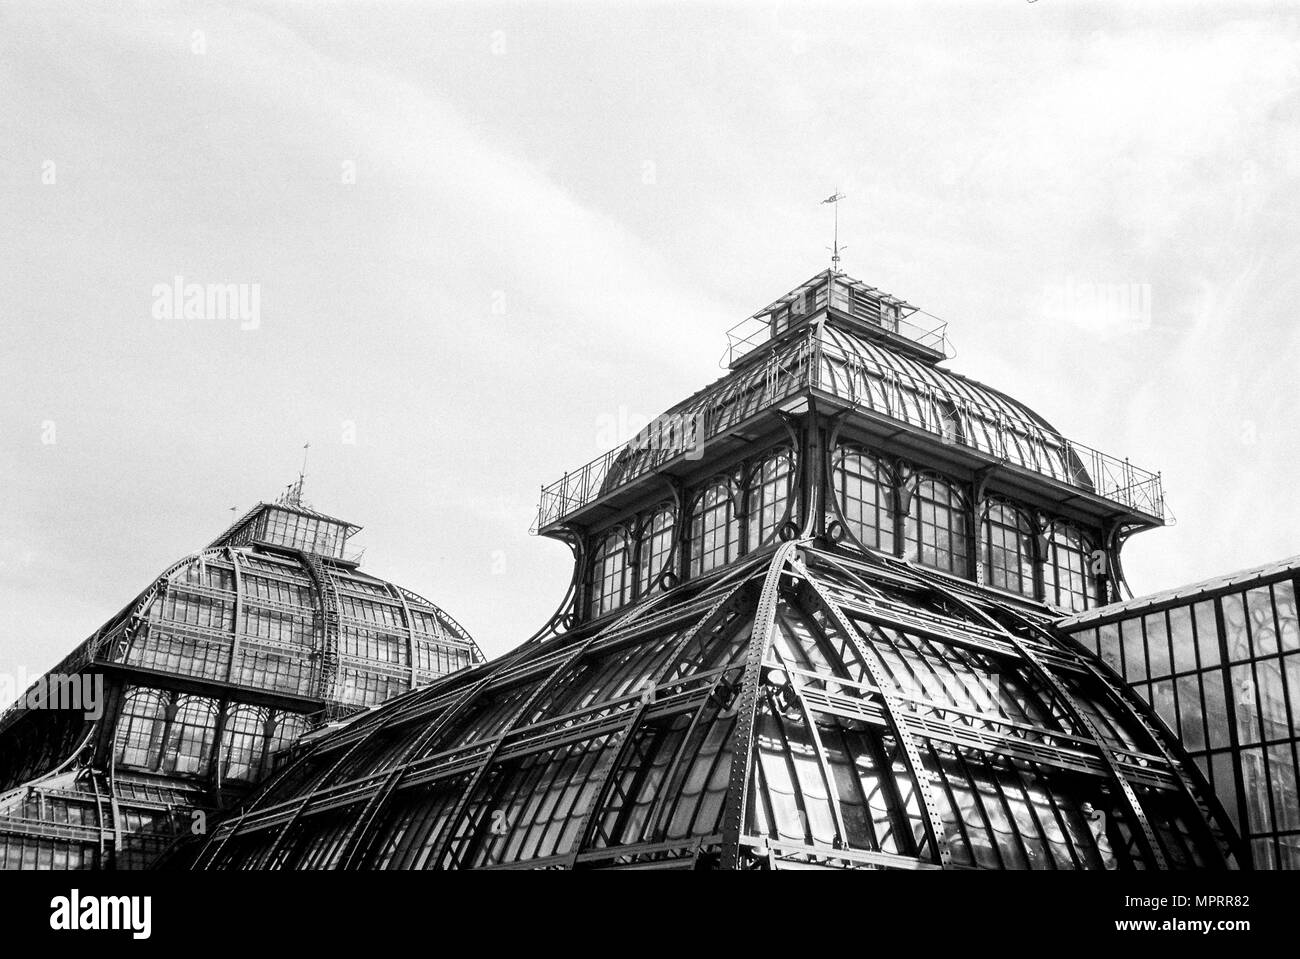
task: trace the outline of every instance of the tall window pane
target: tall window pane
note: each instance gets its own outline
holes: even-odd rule
[[[1300,650],[1300,619],[1297,615],[1297,605],[1293,585],[1289,580],[1273,584],[1274,602],[1278,621],[1281,646],[1283,650]]]
[[[1143,616],[1151,679],[1161,678],[1170,674],[1172,666],[1167,626],[1164,611]]]
[[[981,531],[981,550],[986,579],[994,587],[1029,596],[1033,596],[1034,584],[1032,533],[1029,523],[1020,511],[1005,502],[994,501],[987,503]]]
[[[893,491],[888,480],[888,472],[880,460],[862,450],[852,447],[841,447],[837,450],[834,462],[834,476],[835,492],[851,534],[865,546],[891,554],[895,552],[895,516]]]
[[[223,764],[223,778],[227,780],[254,781],[260,776],[266,741],[267,713],[265,709],[251,706],[240,706],[232,709],[227,717],[222,738],[221,756]]]
[[[165,701],[161,692],[149,689],[137,689],[129,693],[116,729],[116,760],[118,764],[153,770],[157,765],[161,754],[165,724]]]
[[[938,477],[924,476],[917,481],[909,505],[906,534],[906,558],[930,566],[965,577],[970,575],[968,553],[970,536],[966,500],[958,487]]]
[[[213,701],[200,697],[186,696],[180,699],[170,726],[164,751],[161,770],[166,773],[206,775],[208,768],[216,721],[216,709]]]
[[[1096,582],[1090,567],[1090,557],[1093,547],[1081,531],[1067,524],[1059,523],[1054,525],[1048,540],[1043,572],[1046,601],[1068,610],[1081,611],[1096,605]]]
[[[618,529],[605,534],[594,554],[592,564],[590,603],[590,615],[597,616],[610,611],[624,604],[630,597],[631,584],[627,559],[627,537],[625,531]]]
[[[657,509],[643,525],[639,547],[639,595],[643,597],[652,595],[660,590],[659,579],[671,560],[673,528],[675,523],[675,512],[672,506],[665,506]]]
[[[784,519],[790,499],[792,480],[792,457],[788,451],[780,451],[765,459],[751,474],[747,494],[748,548],[752,549],[766,544],[775,539],[778,527]]]
[[[697,575],[726,564],[736,557],[738,550],[738,524],[735,514],[735,506],[730,483],[726,481],[712,483],[697,499],[692,513],[691,528],[691,575]]]

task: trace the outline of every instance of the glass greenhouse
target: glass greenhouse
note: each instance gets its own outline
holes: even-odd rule
[[[174,564],[0,717],[0,866],[23,868],[139,868],[149,865],[173,839],[237,803],[271,771],[298,737],[322,723],[364,709],[483,659],[471,637],[443,610],[410,591],[365,573],[345,553],[346,540],[360,528],[307,508],[295,497],[255,507],[207,548]],[[98,691],[96,716],[86,709],[51,709],[40,698],[48,688],[67,682]]]
[[[206,869],[700,868],[1225,869],[1248,864],[1232,824],[1200,769],[1146,701],[1054,624],[1125,598],[1121,549],[1130,536],[1165,522],[1160,476],[1065,438],[1020,402],[944,368],[946,334],[904,302],[837,272],[825,271],[753,316],[733,341],[728,375],[665,413],[633,440],[543,488],[535,531],[568,545],[575,559],[568,592],[544,629],[501,659],[467,668],[300,741],[279,771],[242,808],[176,859]]]

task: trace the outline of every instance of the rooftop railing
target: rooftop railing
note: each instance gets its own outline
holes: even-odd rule
[[[827,272],[818,276],[727,331],[728,343],[724,366],[730,367],[780,334],[828,306],[863,323],[904,338],[945,357],[952,355],[947,337],[947,322],[852,278]]]
[[[892,418],[932,434],[945,443],[969,448],[1162,520],[1166,515],[1161,476],[1041,427],[1000,407],[944,391],[932,383],[815,337],[811,333],[784,345],[752,368],[725,379],[680,417],[690,417],[689,431],[695,448],[732,427],[738,420],[769,408],[802,389],[820,389],[863,409]],[[685,452],[682,423],[670,415],[653,424],[632,441],[609,451],[542,489],[534,532],[561,521],[606,494],[623,487]]]

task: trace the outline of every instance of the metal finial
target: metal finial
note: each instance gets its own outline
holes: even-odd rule
[[[302,506],[302,495],[306,472],[308,456],[308,452],[310,447],[310,442],[304,444],[304,454],[303,461],[298,480],[296,493],[297,503],[294,505]]]
[[[840,252],[840,248],[838,242],[838,202],[846,197],[844,194],[839,193],[837,188],[836,192],[826,199],[822,201],[822,204],[831,204],[834,209],[834,235],[832,251],[832,271],[839,274]]]

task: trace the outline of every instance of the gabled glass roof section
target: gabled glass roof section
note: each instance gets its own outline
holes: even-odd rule
[[[211,544],[209,548],[223,546],[241,546],[253,543],[277,546],[340,560],[344,558],[344,549],[349,538],[361,530],[360,526],[324,514],[296,502],[278,502],[269,504],[262,501],[236,521]]]
[[[1243,584],[1251,586],[1291,577],[1300,570],[1300,554],[1291,557],[1193,583],[1135,597],[1129,600],[1098,607],[1063,619],[1059,623],[1061,628],[1069,631],[1090,624],[1124,618],[1141,611],[1210,598],[1242,588]]]

